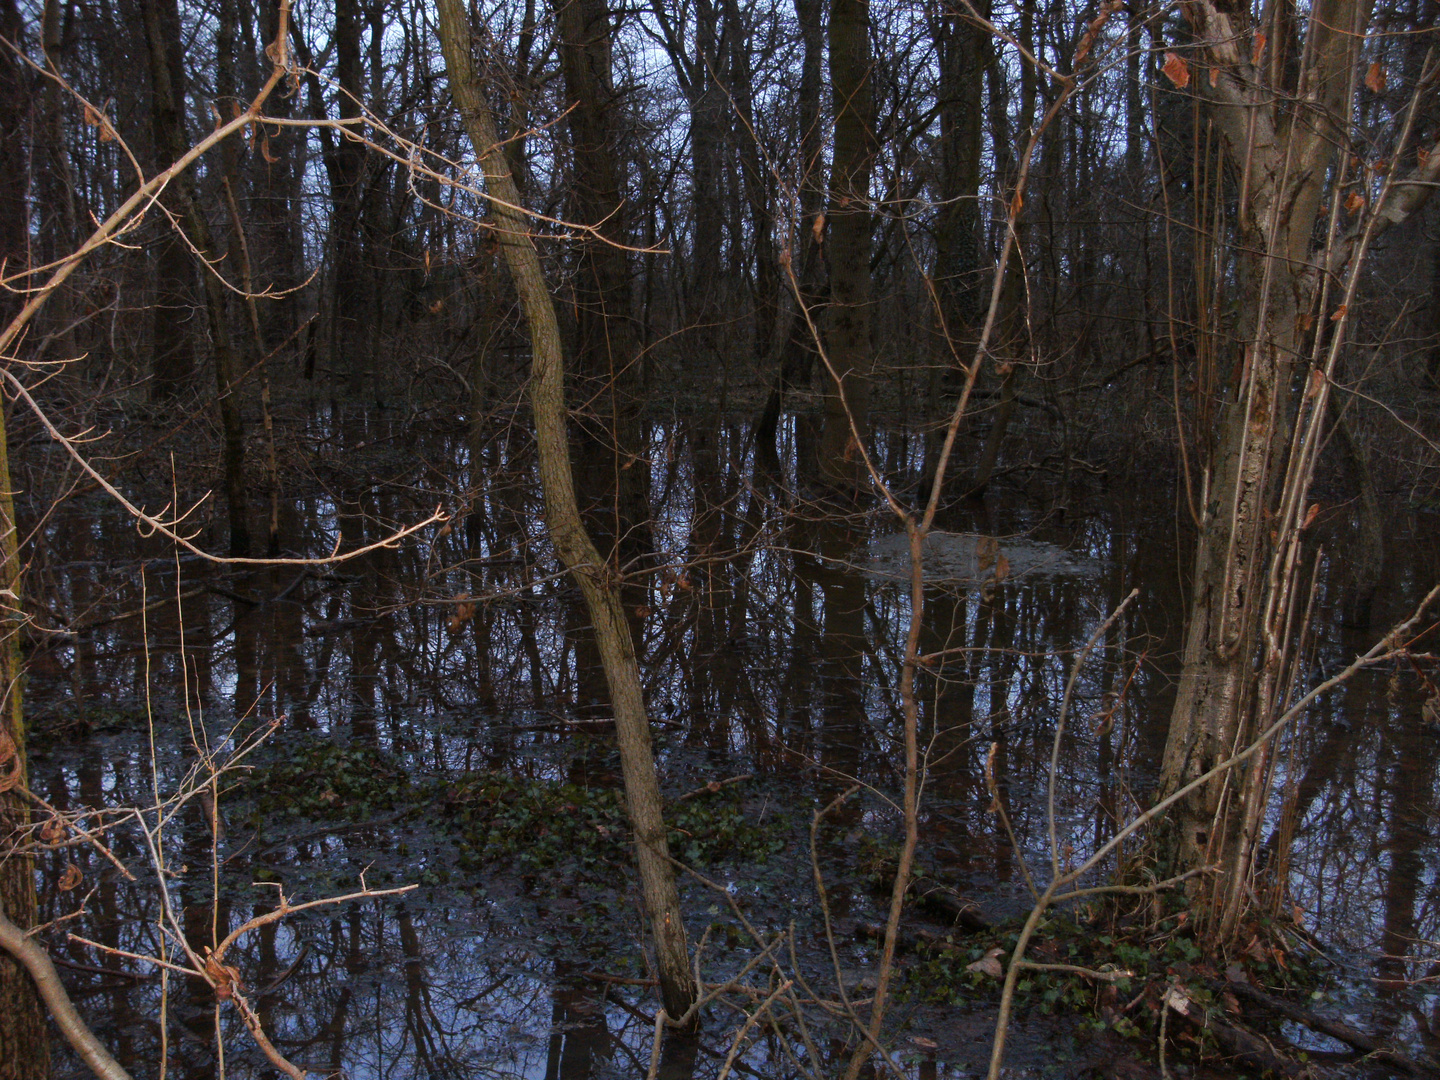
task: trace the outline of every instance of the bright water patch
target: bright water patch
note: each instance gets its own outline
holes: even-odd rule
[[[992,539],[981,534],[937,531],[927,534],[922,547],[925,581],[932,583],[946,583],[977,587],[996,577],[999,563],[994,548],[986,549]],[[1098,577],[1102,569],[1101,561],[1087,556],[1073,554],[1054,544],[1021,537],[998,539],[998,555],[1003,557],[1009,569],[1003,580],[1070,578],[1078,580],[1091,580]],[[904,533],[879,537],[868,545],[863,569],[874,577],[908,579],[910,575],[909,539]]]

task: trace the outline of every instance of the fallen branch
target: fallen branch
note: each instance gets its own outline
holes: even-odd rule
[[[110,1054],[94,1035],[76,1011],[46,951],[0,911],[0,946],[29,972],[37,990],[60,1030],[75,1051],[101,1080],[130,1080],[129,1074]]]
[[[1229,992],[1237,997],[1243,997],[1278,1015],[1346,1044],[1355,1050],[1404,1069],[1413,1075],[1428,1077],[1440,1076],[1440,1071],[1433,1065],[1418,1062],[1350,1025],[1320,1015],[1295,1003],[1267,993],[1246,983],[1217,981],[1209,984],[1212,990]]]

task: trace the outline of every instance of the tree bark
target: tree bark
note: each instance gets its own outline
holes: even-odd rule
[[[0,399],[0,836],[0,914],[24,930],[34,926],[37,912],[32,857],[11,850],[14,842],[29,822],[28,805],[14,789],[26,783],[26,740],[22,704],[22,662],[19,637],[23,619],[17,527],[9,466],[4,401]],[[28,247],[25,138],[30,96],[25,70],[11,49],[0,47],[0,258],[6,278],[31,266]],[[9,956],[0,955],[0,1080],[42,1080],[50,1074],[49,1045],[44,1011],[28,972]],[[18,44],[24,28],[15,0],[0,0],[0,36]],[[21,306],[20,297],[0,289],[0,325],[8,325]]]
[[[223,470],[229,525],[229,551],[232,556],[243,557],[249,554],[248,509],[244,474],[245,444],[242,416],[234,385],[237,365],[229,328],[224,287],[209,267],[201,269],[207,324],[214,350],[218,410],[223,436]],[[157,153],[169,163],[180,159],[189,149],[183,110],[183,59],[181,51],[179,11],[175,0],[143,0],[143,11],[152,85],[152,117]],[[222,253],[216,248],[190,172],[172,181],[170,206],[188,243],[205,260],[219,266]]]
[[[1217,71],[1212,81],[1202,69],[1194,81],[1241,177],[1233,225],[1241,273],[1239,297],[1242,346],[1234,394],[1221,404],[1213,441],[1183,649],[1183,666],[1162,762],[1159,796],[1176,791],[1249,742],[1262,726],[1285,649],[1275,615],[1287,587],[1271,563],[1276,547],[1298,535],[1291,522],[1279,520],[1280,481],[1296,466],[1291,439],[1301,399],[1292,388],[1301,347],[1302,316],[1312,310],[1314,262],[1325,258],[1311,250],[1331,158],[1343,141],[1337,118],[1347,115],[1348,79],[1361,29],[1369,23],[1369,0],[1321,0],[1313,10],[1295,99],[1286,99],[1252,62],[1264,52],[1251,37],[1267,29],[1251,25],[1246,15],[1205,0],[1187,0],[1184,11],[1203,49],[1197,56]],[[1224,873],[1197,887],[1198,920],[1219,938],[1232,931],[1239,913],[1234,901],[1250,877],[1256,838],[1248,834],[1262,784],[1256,765],[1218,779],[1177,804],[1158,836],[1157,855],[1161,874],[1218,864]],[[1283,50],[1286,41],[1272,33],[1268,49]]]
[[[854,442],[867,434],[873,354],[870,338],[871,257],[873,216],[870,206],[870,184],[877,150],[868,0],[830,0],[829,57],[836,116],[828,218],[831,296],[828,312],[828,353],[833,373],[826,391],[820,457],[821,476],[836,486],[855,484],[861,478],[860,457]]]
[[[696,999],[686,938],[667,840],[639,670],[616,579],[595,548],[580,518],[572,479],[564,397],[564,368],[560,331],[548,285],[519,203],[519,196],[497,136],[494,120],[471,62],[469,24],[460,0],[437,0],[438,27],[452,94],[485,172],[495,228],[529,324],[532,353],[531,395],[547,524],[556,552],[581,589],[594,626],[613,706],[626,795],[626,807],[636,839],[636,859],[652,931],[664,1007],[672,1020],[685,1016]]]

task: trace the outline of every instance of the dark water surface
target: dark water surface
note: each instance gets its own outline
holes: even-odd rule
[[[236,1017],[202,984],[67,938],[65,932],[141,955],[161,950],[162,898],[196,947],[275,907],[279,885],[293,903],[369,887],[421,886],[407,895],[311,909],[247,933],[227,954],[280,1050],[312,1071],[358,1077],[643,1077],[654,1031],[636,887],[626,864],[605,687],[583,606],[547,546],[524,433],[319,414],[292,435],[303,451],[280,514],[285,550],[312,558],[366,544],[442,505],[454,518],[414,540],[335,566],[223,571],[143,538],[98,496],[73,501],[44,525],[29,576],[45,625],[71,629],[31,655],[32,787],[57,809],[145,805],[176,790],[205,759],[224,766],[218,839],[201,796],[170,816],[153,851],[123,822],[108,835],[135,884],[86,846],[44,856],[43,917],[79,914],[46,935],[82,1012],[138,1076],[156,1075],[163,1048],[171,1076],[216,1076],[218,1026],[228,1077],[270,1074]],[[578,482],[604,509],[639,493],[653,524],[620,548],[635,584],[628,594],[678,855],[726,890],[762,934],[794,929],[797,963],[820,993],[837,994],[810,866],[810,817],[856,782],[864,788],[826,819],[817,853],[836,923],[841,979],[862,989],[876,957],[855,926],[884,919],[868,881],[897,840],[901,755],[899,673],[910,603],[893,520],[878,512],[842,517],[810,502],[793,422],[778,464],[757,462],[749,427],[719,420],[653,422],[628,497],[592,480],[615,466],[600,447],[581,452]],[[1170,484],[1131,476],[1113,484],[1015,484],[944,516],[928,550],[921,733],[929,764],[921,818],[921,862],[996,919],[1025,909],[1021,862],[1046,873],[1046,774],[1065,678],[1078,648],[1132,588],[1140,592],[1084,668],[1062,749],[1056,807],[1063,858],[1081,858],[1145,803],[1173,694],[1184,557]],[[1435,836],[1437,732],[1422,717],[1425,683],[1409,666],[1371,672],[1316,705],[1282,751],[1293,784],[1276,796],[1273,827],[1293,814],[1292,900],[1316,939],[1352,977],[1332,1011],[1421,1043],[1440,1030],[1427,984],[1440,970],[1440,899]],[[919,1077],[982,1073],[991,1035],[989,1008],[899,1002],[892,1044]],[[1423,519],[1397,516],[1377,615],[1391,622],[1437,578],[1437,551]],[[692,945],[711,927],[702,966],[710,983],[735,974],[755,952],[723,897],[692,880],[685,888]],[[1065,1021],[1020,1016],[1011,1042],[1014,1075],[1077,1075],[1090,1052]],[[1380,634],[1339,629],[1340,573],[1325,559],[1317,595],[1316,678]],[[663,1076],[715,1076],[729,1051],[737,1016],[715,1009],[698,1048],[671,1054]],[[799,1076],[777,1033],[758,1028],[738,1058],[740,1076]],[[898,477],[919,475],[924,439],[897,432],[880,439],[883,468]],[[976,536],[998,537],[1013,573],[999,586],[981,587]],[[833,1075],[844,1052],[817,1017],[815,1072]],[[1019,842],[1015,850],[990,807],[988,757]],[[232,759],[273,721],[270,737],[238,764]],[[71,862],[84,874],[79,888],[59,888]],[[709,782],[743,776],[717,793],[692,794]]]

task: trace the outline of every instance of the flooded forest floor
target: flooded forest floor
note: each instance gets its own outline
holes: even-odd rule
[[[317,1075],[580,1079],[647,1075],[656,1011],[603,676],[583,605],[547,543],[526,422],[519,413],[476,429],[439,409],[382,410],[311,403],[277,419],[280,490],[273,508],[283,557],[317,560],[370,545],[442,508],[446,522],[352,560],[255,568],[215,566],[142,533],[38,431],[18,430],[17,479],[30,517],[28,687],[32,791],[108,844],[53,844],[40,860],[45,941],[83,1015],[124,1063],[149,1076],[163,1056],[175,1076],[270,1076],[270,1066],[209,987],[132,958],[163,952],[162,920],[172,915],[197,948],[288,902],[415,885],[413,891],[304,910],[246,932],[226,955],[277,1049]],[[894,520],[874,505],[839,508],[823,500],[806,467],[815,439],[805,415],[786,415],[772,461],[747,420],[698,409],[646,417],[638,454],[585,443],[575,453],[577,481],[603,549],[637,503],[644,525],[623,538],[627,606],[643,674],[696,967],[706,984],[742,983],[706,1014],[698,1040],[667,1040],[662,1078],[839,1076],[848,1057],[845,1003],[864,1012],[900,829],[900,662],[910,603]],[[1173,695],[1188,549],[1172,477],[1123,447],[1079,453],[1040,419],[1028,459],[1006,461],[985,499],[946,508],[926,554],[920,860],[885,1044],[897,1068],[917,1078],[985,1075],[1004,960],[1031,900],[1026,878],[1049,874],[1049,759],[1064,684],[1077,650],[1133,588],[1140,591],[1082,670],[1054,784],[1058,857],[1080,860],[1146,806]],[[1178,909],[1148,900],[1123,911],[1067,905],[1047,925],[1031,959],[1114,973],[1108,981],[1053,970],[1022,980],[1006,1058],[1008,1077],[1259,1075],[1199,1029],[1171,1033],[1167,1061],[1156,1056],[1161,995],[1179,988],[1216,1014],[1236,1015],[1320,1068],[1379,1077],[1405,1070],[1278,1014],[1266,993],[1365,1032],[1417,1060],[1440,1048],[1440,852],[1434,834],[1440,727],[1425,705],[1437,673],[1406,666],[1368,672],[1322,700],[1286,738],[1267,842],[1294,834],[1284,904],[1236,957],[1206,957],[1187,939]],[[1346,495],[1338,487],[1318,528],[1315,672],[1329,671],[1363,649],[1440,576],[1434,508],[1395,499],[1374,631],[1341,627],[1345,590]],[[112,418],[106,475],[146,507],[188,506],[221,484],[204,440],[139,414]],[[899,419],[876,436],[879,467],[911,493],[925,470],[927,438]],[[789,1021],[745,1025],[777,957],[800,977]],[[252,454],[252,534],[263,539],[272,507],[259,449]],[[975,551],[993,537],[1012,572],[987,585]],[[221,535],[225,509],[207,500],[188,519],[204,538]],[[188,792],[164,817],[117,813]],[[963,439],[960,455],[976,455],[983,424]]]

